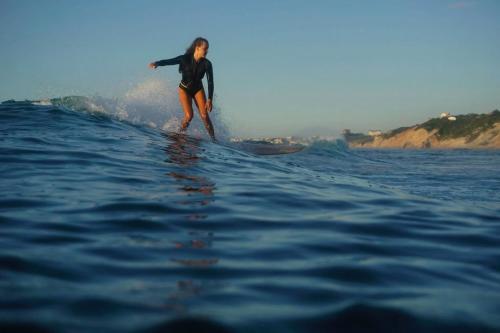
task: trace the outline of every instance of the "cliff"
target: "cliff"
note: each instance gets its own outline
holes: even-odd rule
[[[408,127],[402,127],[385,133],[381,135],[371,136],[347,132],[344,136],[350,147],[393,148],[500,148],[500,111],[496,110],[487,114],[471,114],[455,116],[456,120],[452,122],[446,118],[433,118],[424,123]]]

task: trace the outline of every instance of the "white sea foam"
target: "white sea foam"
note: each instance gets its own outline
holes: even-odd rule
[[[32,103],[30,104],[44,106],[48,106],[52,105],[51,101],[47,99],[45,100],[32,101]]]
[[[184,113],[179,101],[177,87],[165,80],[155,78],[151,78],[137,84],[123,95],[123,97],[111,98],[107,98],[99,96],[95,96],[85,99],[85,108],[92,112],[102,112],[113,116],[119,119],[146,125],[153,128],[158,128],[167,131],[178,131],[184,117]],[[215,104],[209,116],[215,128],[216,137],[220,140],[226,141],[229,136],[229,131],[220,114],[220,110]],[[207,132],[199,116],[200,115],[193,101],[193,119],[188,130],[188,134],[198,137],[208,137]]]

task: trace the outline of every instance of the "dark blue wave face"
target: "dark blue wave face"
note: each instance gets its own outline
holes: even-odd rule
[[[165,132],[76,107],[72,109],[53,101],[52,105],[34,105],[28,102],[3,103],[0,108],[0,331],[85,332],[399,332],[500,332],[500,263],[499,151],[453,151],[349,150],[339,143],[317,142],[299,153],[279,156],[256,156],[231,147],[171,132]]]

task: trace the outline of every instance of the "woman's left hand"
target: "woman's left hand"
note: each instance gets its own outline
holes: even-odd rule
[[[212,110],[212,103],[211,99],[208,99],[206,103],[205,108],[207,112],[211,112]]]

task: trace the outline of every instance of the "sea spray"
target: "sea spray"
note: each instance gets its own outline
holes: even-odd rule
[[[97,95],[91,96],[71,96],[33,101],[33,104],[42,105],[53,105],[79,111],[104,113],[120,120],[127,121],[137,124],[143,124],[166,131],[178,131],[184,116],[184,113],[178,99],[177,87],[165,80],[154,78],[149,78],[135,85],[121,97],[109,98]],[[226,141],[229,136],[229,130],[222,117],[220,108],[215,104],[210,115],[211,120],[214,126],[217,138],[221,141]],[[198,109],[193,100],[193,113],[198,114],[193,116],[188,132],[192,136],[200,138],[208,138],[207,132],[199,116]]]

